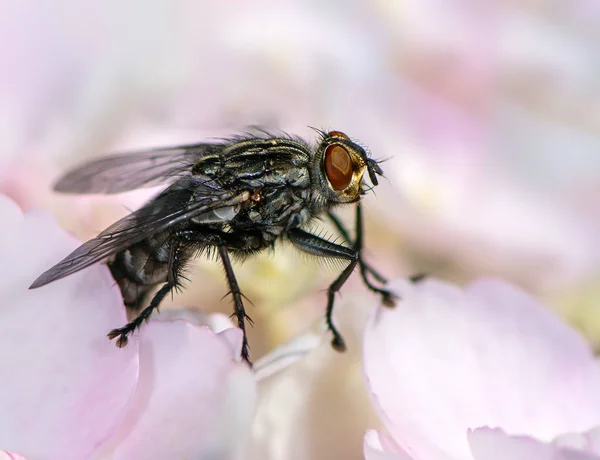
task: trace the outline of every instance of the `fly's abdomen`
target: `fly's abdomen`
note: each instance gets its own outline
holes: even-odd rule
[[[116,254],[114,260],[108,263],[112,276],[119,285],[125,304],[128,308],[137,309],[143,305],[149,293],[156,284],[166,282],[168,277],[169,263],[168,264],[169,248],[167,244],[154,248],[148,241],[142,241],[121,252]]]

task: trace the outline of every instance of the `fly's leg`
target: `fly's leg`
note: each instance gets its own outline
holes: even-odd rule
[[[171,248],[169,260],[169,268],[167,281],[156,293],[147,307],[133,320],[121,328],[115,329],[109,332],[107,336],[110,340],[117,339],[116,343],[117,347],[122,348],[126,346],[128,342],[128,336],[141,326],[143,322],[148,320],[155,309],[157,309],[162,301],[169,292],[178,286],[178,277],[180,269],[180,259],[179,261],[180,248],[174,244]]]
[[[234,304],[234,314],[237,319],[238,327],[242,330],[243,336],[241,356],[251,367],[252,365],[249,355],[249,350],[247,336],[245,326],[247,320],[252,326],[252,319],[246,314],[242,299],[243,296],[239,288],[233,269],[226,246],[232,247],[241,242],[232,240],[230,236],[224,233],[218,232],[210,232],[204,231],[200,232],[192,230],[183,230],[176,233],[178,240],[188,244],[199,244],[205,247],[209,245],[217,247],[219,255],[223,264],[228,284],[230,289],[229,293],[232,295]]]
[[[349,264],[332,284],[328,287],[328,301],[326,311],[326,323],[333,336],[332,343],[332,347],[338,351],[346,351],[346,346],[343,338],[333,323],[332,317],[334,305],[335,295],[341,288],[347,280],[356,266],[359,262],[359,252],[341,245],[332,242],[297,228],[288,231],[287,235],[289,240],[299,249],[309,254],[324,257],[329,257],[347,260]]]
[[[374,286],[368,278],[366,273],[370,273],[374,278],[383,283],[387,282],[384,277],[377,273],[374,269],[364,262],[362,257],[363,239],[363,231],[362,212],[360,204],[356,205],[356,218],[355,227],[356,237],[353,246],[358,256],[358,262],[361,275],[365,284],[371,291],[381,295],[383,304],[389,307],[394,307],[396,296],[388,290]],[[348,232],[340,221],[330,211],[328,215],[345,240],[350,244],[353,244]]]
[[[219,245],[218,248],[219,255],[223,264],[225,272],[234,304],[234,313],[237,318],[238,326],[242,331],[243,335],[241,357],[252,366],[249,355],[247,336],[245,326],[245,319],[252,325],[252,321],[246,314],[242,299],[242,295],[233,270],[227,249],[224,245]]]
[[[126,346],[128,342],[128,336],[141,326],[143,322],[148,320],[153,311],[158,307],[167,294],[173,287],[169,283],[165,283],[161,288],[154,296],[149,305],[132,321],[120,328],[110,331],[106,336],[111,340],[117,338],[116,344],[118,348],[122,348]]]
[[[364,281],[367,286],[371,287],[370,281],[367,279],[366,274],[367,272],[371,274],[377,281],[384,284],[387,283],[387,279],[386,279],[374,269],[371,265],[367,263],[359,252],[359,263],[361,271],[361,275]],[[338,231],[346,242],[352,246],[356,248],[355,244],[352,240],[349,233],[341,221],[330,211],[327,212],[328,216]]]
[[[382,303],[386,306],[391,307],[395,306],[395,302],[396,296],[387,289],[382,289],[372,285],[367,281],[365,264],[361,264],[360,268],[361,270],[361,275],[367,286],[370,290],[381,295],[382,297]],[[356,207],[356,218],[355,225],[356,239],[354,245],[355,249],[360,257],[363,247],[363,228],[362,209],[359,202]]]

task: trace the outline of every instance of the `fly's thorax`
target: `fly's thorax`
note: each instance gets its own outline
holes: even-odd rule
[[[368,158],[364,149],[349,139],[345,134],[338,131],[333,131],[324,135],[322,141],[316,150],[312,170],[313,181],[318,186],[316,191],[322,198],[323,206],[339,203],[349,203],[358,201],[362,193],[362,185],[363,177],[368,165]]]
[[[243,223],[254,225],[258,228],[268,228],[271,233],[279,233],[289,228],[303,225],[311,216],[309,206],[307,206],[309,189],[297,189],[282,187],[262,187],[264,188],[253,190],[249,195],[250,198],[242,205],[242,210],[239,217]]]
[[[305,187],[310,184],[310,178],[309,167],[311,155],[308,146],[296,140],[284,138],[255,138],[237,140],[225,146],[221,152],[205,156],[195,164],[192,170],[192,174],[213,179],[223,187],[244,190],[262,187],[279,187],[286,186],[298,188]]]

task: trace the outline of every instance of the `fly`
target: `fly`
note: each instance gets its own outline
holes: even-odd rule
[[[381,284],[386,280],[362,259],[363,236],[360,200],[369,188],[364,183],[365,171],[374,187],[383,173],[377,162],[369,157],[363,148],[340,131],[319,132],[320,138],[317,146],[312,146],[297,137],[269,135],[238,137],[224,141],[150,150],[102,158],[83,165],[66,174],[55,186],[56,191],[68,193],[95,193],[114,194],[138,188],[166,184],[167,188],[141,208],[118,221],[77,249],[34,281],[30,288],[37,288],[72,274],[100,261],[106,261],[113,277],[120,287],[125,305],[135,319],[122,327],[108,332],[108,339],[115,339],[118,347],[126,347],[129,335],[142,325],[170,292],[181,287],[185,265],[197,254],[218,255],[223,265],[233,302],[238,325],[243,333],[242,357],[250,363],[245,323],[249,321],[229,255],[243,259],[273,246],[278,239],[286,240],[302,251],[315,256],[343,260],[349,263],[327,290],[326,323],[333,337],[331,346],[340,352],[347,348],[332,319],[335,296],[357,265],[367,288],[382,296],[385,305],[393,305],[394,297],[389,291],[373,284],[369,276]],[[308,231],[312,223],[321,216],[328,216],[347,244],[338,244]],[[332,211],[335,207],[356,204],[355,240]]]

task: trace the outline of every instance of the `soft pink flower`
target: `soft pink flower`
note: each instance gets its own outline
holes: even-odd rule
[[[0,196],[1,239],[0,252],[3,261],[0,280],[2,303],[0,310],[0,366],[5,372],[0,385],[0,447],[33,458],[49,459],[116,458],[171,458],[212,456],[216,458],[234,458],[243,447],[253,417],[256,394],[255,379],[246,364],[239,361],[241,339],[240,330],[230,328],[216,334],[207,327],[168,317],[166,321],[152,320],[121,350],[105,338],[108,331],[125,323],[126,318],[119,292],[105,266],[97,265],[65,279],[36,290],[26,289],[35,277],[75,247],[77,242],[62,231],[46,213],[30,212],[24,215],[12,202]]]
[[[596,433],[584,433],[600,424],[600,370],[591,350],[582,337],[529,295],[501,281],[482,279],[463,289],[433,279],[415,285],[402,281],[395,281],[390,287],[403,299],[395,309],[380,307],[374,311],[367,325],[364,340],[364,372],[374,405],[391,436],[369,431],[364,439],[367,458],[438,460],[542,459],[547,458],[584,459],[600,458]],[[578,449],[588,452],[586,457]]]
[[[598,434],[594,431],[577,435],[583,442],[573,445],[563,445],[559,442],[545,443],[528,436],[510,436],[500,429],[481,428],[469,433],[469,444],[474,460],[481,460],[596,460],[600,459],[600,451],[598,443]]]

